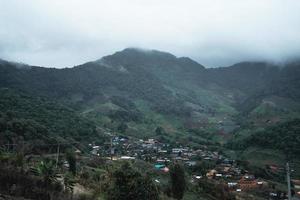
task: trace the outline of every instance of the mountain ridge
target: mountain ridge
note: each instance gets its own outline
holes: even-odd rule
[[[194,127],[203,128],[224,120],[236,127],[240,123],[238,119],[241,115],[248,120],[257,123],[262,123],[252,117],[254,111],[265,106],[266,99],[275,103],[277,110],[285,110],[289,113],[294,113],[293,109],[287,107],[283,102],[293,101],[296,106],[300,98],[299,67],[297,63],[280,68],[279,66],[262,62],[242,62],[228,67],[216,68],[207,68],[189,58],[175,56],[169,53],[153,50],[144,50],[128,48],[114,54],[70,68],[57,69],[31,66],[25,70],[16,67],[14,63],[7,62],[0,64],[0,87],[17,89],[32,95],[36,94],[62,102],[91,117],[96,117],[100,125],[114,128],[123,123],[131,124],[132,132],[144,131],[151,135],[156,126],[164,126],[175,132],[183,128],[187,130]],[[223,126],[215,125],[211,127],[211,131],[217,133],[222,130]],[[265,114],[257,118],[266,121],[271,120],[274,116]],[[288,115],[280,111],[280,120],[286,120]],[[160,119],[154,123],[150,122],[152,117]]]

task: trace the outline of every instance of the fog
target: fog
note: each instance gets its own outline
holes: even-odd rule
[[[298,59],[300,54],[300,1],[294,0],[197,0],[80,0],[0,0],[0,58],[13,61],[48,67],[71,67],[89,61],[97,59],[128,47],[137,47],[147,49],[155,49],[169,52],[177,56],[187,56],[208,67],[226,66],[241,61],[264,61],[281,63],[293,59]]]

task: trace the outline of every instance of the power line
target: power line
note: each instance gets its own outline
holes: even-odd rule
[[[289,162],[287,162],[286,165],[286,169],[287,179],[288,193],[288,200],[291,200],[291,185],[290,181],[291,183],[290,178],[290,171]]]
[[[60,146],[58,143],[57,149],[56,162],[56,167],[54,168],[57,168],[59,159]]]

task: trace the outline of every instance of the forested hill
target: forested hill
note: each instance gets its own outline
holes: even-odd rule
[[[252,94],[273,95],[279,95],[297,100],[300,96],[299,91],[299,63],[291,63],[283,67],[261,62],[249,62],[239,63],[229,67],[205,69],[203,66],[192,60],[184,57],[178,58],[168,53],[152,50],[144,50],[129,48],[109,56],[106,56],[96,61],[87,63],[73,68],[59,69],[36,67],[16,63],[12,63],[1,60],[0,65],[0,81],[1,87],[12,87],[27,91],[57,98],[70,98],[75,101],[82,99],[86,101],[96,96],[100,96],[106,93],[113,93],[111,89],[114,89],[120,92],[124,91],[128,97],[141,98],[152,101],[156,99],[152,96],[159,96],[163,101],[172,99],[181,98],[183,94],[177,93],[177,90],[198,87],[210,90],[219,89],[231,93],[236,97],[242,97],[249,98]]]
[[[98,125],[116,130],[120,127],[127,127],[123,134],[141,135],[153,135],[156,127],[163,127],[169,135],[165,137],[170,137],[176,134],[184,134],[193,129],[204,129],[214,133],[230,133],[240,126],[257,127],[274,124],[282,121],[286,121],[299,116],[300,106],[300,66],[299,62],[292,63],[281,66],[260,62],[247,62],[239,63],[229,67],[217,68],[205,68],[200,64],[188,58],[183,57],[179,58],[171,54],[153,50],[144,50],[129,48],[109,56],[71,68],[59,69],[38,67],[0,61],[0,87],[22,91],[30,96],[39,96],[58,102],[73,108],[77,114],[94,119]]]
[[[101,134],[96,132],[96,127],[94,123],[78,115],[74,110],[53,101],[50,101],[44,98],[29,96],[19,91],[8,89],[0,89],[0,141],[1,145],[6,144],[22,144],[22,142],[30,142],[32,146],[36,144],[40,145],[47,144],[65,143],[78,142],[85,143],[101,139]]]
[[[245,137],[240,138],[238,134],[235,138],[234,136],[227,146],[235,150],[240,150],[246,152],[250,149],[256,148],[257,149],[270,149],[274,151],[274,152],[278,152],[284,155],[285,159],[294,159],[299,160],[300,146],[299,148],[300,140],[299,134],[300,128],[300,119],[296,119],[278,124],[269,127],[264,130],[259,130]]]

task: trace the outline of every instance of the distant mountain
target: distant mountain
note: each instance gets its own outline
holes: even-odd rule
[[[147,50],[128,48],[109,56],[71,68],[61,69],[46,68],[33,66],[19,67],[14,63],[0,61],[0,87],[9,88],[21,91],[29,95],[40,96],[54,100],[71,107],[79,114],[94,119],[101,126],[109,128],[117,132],[121,130],[123,134],[138,136],[154,135],[156,127],[163,127],[167,134],[163,136],[157,136],[163,139],[177,137],[198,137],[199,135],[188,131],[196,129],[210,132],[203,134],[211,134],[223,137],[222,134],[240,130],[243,127],[262,127],[282,121],[293,119],[299,117],[300,109],[300,63],[290,63],[283,67],[261,62],[245,62],[222,68],[206,68],[189,58],[184,57],[178,58],[171,54],[154,50]],[[126,129],[118,129],[126,125]]]
[[[142,69],[149,73],[158,77],[161,81],[169,83],[174,79],[174,81],[178,81],[178,79],[185,81],[198,79],[199,73],[201,74],[205,69],[203,66],[192,60],[186,57],[182,57],[178,58],[171,54],[154,50],[144,50],[129,48],[122,51],[109,56],[105,56],[97,62],[106,66],[117,67],[125,69],[129,71],[134,71],[138,69]]]

